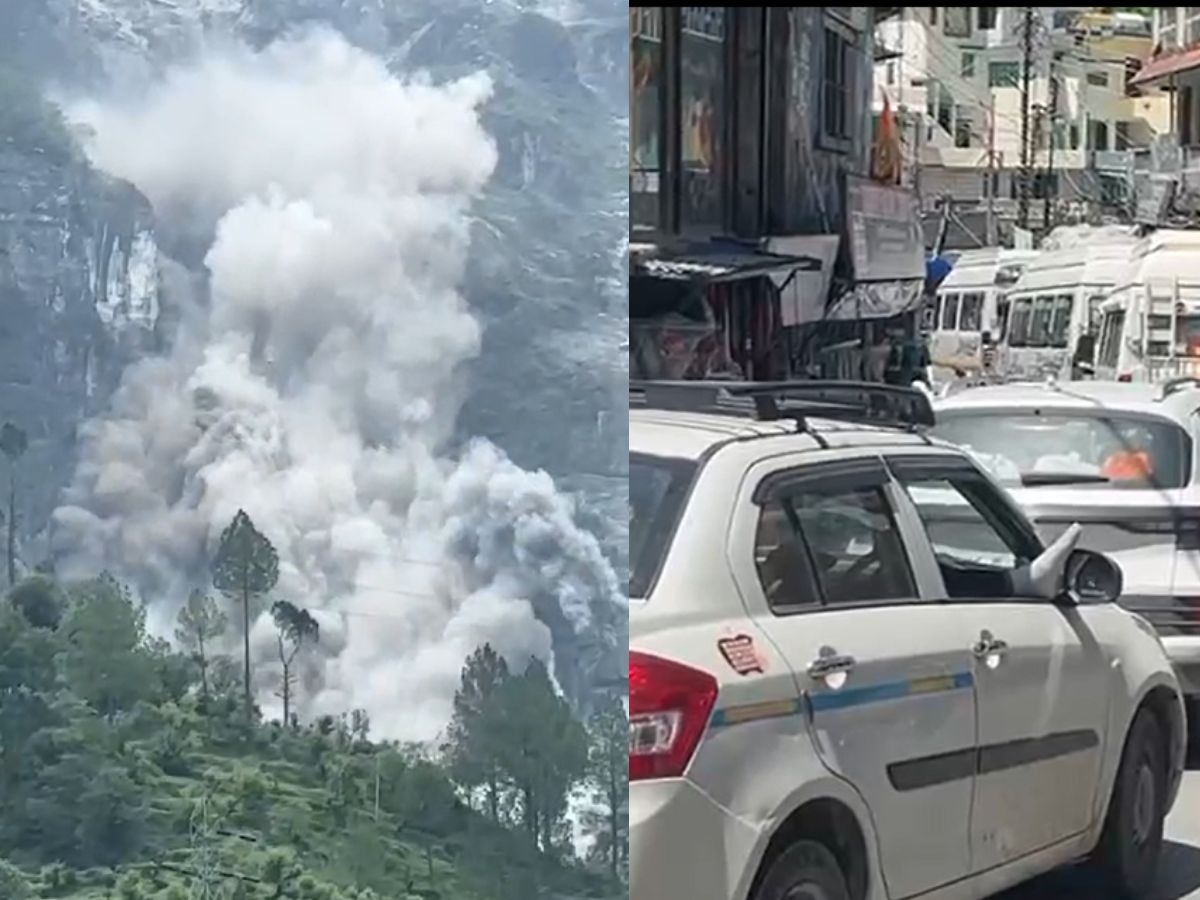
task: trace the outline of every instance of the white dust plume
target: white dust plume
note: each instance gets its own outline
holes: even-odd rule
[[[138,185],[171,230],[204,239],[207,288],[196,298],[164,281],[167,302],[184,311],[169,351],[129,368],[107,414],[81,428],[80,463],[54,524],[60,572],[86,575],[105,567],[133,583],[150,606],[151,627],[167,634],[186,591],[203,583],[221,531],[242,507],[279,550],[281,576],[273,595],[312,610],[321,625],[320,645],[304,673],[299,700],[302,717],[364,708],[380,736],[427,741],[446,723],[464,657],[486,640],[518,666],[532,654],[552,662],[563,690],[580,698],[612,661],[623,601],[620,588],[594,537],[575,526],[571,504],[544,474],[523,471],[483,440],[457,451],[446,450],[465,385],[463,364],[479,350],[480,328],[459,291],[469,244],[470,204],[485,186],[498,156],[478,117],[492,90],[485,74],[438,85],[421,76],[401,78],[330,31],[291,36],[262,50],[230,49],[176,69],[140,96],[72,104],[69,111],[90,128],[90,155],[97,165]],[[258,697],[268,715],[277,714],[272,621],[263,612],[252,627]]]

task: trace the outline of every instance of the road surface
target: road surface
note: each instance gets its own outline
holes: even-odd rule
[[[1200,755],[1194,755],[1184,779],[1181,792],[1167,821],[1167,843],[1164,854],[1162,886],[1164,890],[1155,900],[1200,900]],[[1095,900],[1093,891],[1088,891],[1080,878],[1068,871],[1048,876],[998,896],[993,900]]]

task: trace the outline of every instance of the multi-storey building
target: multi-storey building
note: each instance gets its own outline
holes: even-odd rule
[[[721,374],[758,378],[778,377],[794,371],[810,342],[801,334],[829,315],[859,320],[890,317],[918,307],[924,280],[923,244],[914,194],[903,188],[871,182],[873,37],[877,18],[898,13],[895,8],[833,7],[631,7],[630,238],[631,374],[635,377],[686,377]]]
[[[1170,131],[1155,141],[1151,148],[1135,154],[1134,177],[1137,219],[1148,224],[1171,224],[1193,226],[1200,215],[1200,7],[1159,7],[1154,9],[1153,28],[1154,51],[1131,81],[1141,89],[1162,88],[1170,98]]]
[[[989,244],[1005,238],[1019,211],[1022,182],[1026,178],[1029,228],[1090,218],[1124,204],[1131,148],[1147,145],[1168,123],[1166,96],[1134,96],[1129,80],[1152,47],[1150,20],[1135,14],[1094,11],[1083,7],[1034,7],[1029,9],[1014,7],[905,7],[900,15],[880,24],[876,40],[886,51],[876,67],[875,109],[882,110],[885,100],[901,114],[912,183],[919,189],[926,211],[952,201],[961,221],[971,222],[963,241]],[[1028,104],[1024,103],[1025,29],[1031,32]],[[1022,142],[1027,133],[1030,147],[1027,169],[1023,164]]]

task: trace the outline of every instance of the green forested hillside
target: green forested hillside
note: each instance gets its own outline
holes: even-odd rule
[[[604,897],[620,894],[623,848],[626,720],[617,700],[585,728],[570,716],[539,663],[516,675],[486,646],[467,663],[446,745],[438,751],[371,741],[367,715],[357,710],[308,725],[265,723],[244,708],[241,661],[215,657],[196,639],[227,627],[223,601],[198,594],[180,616],[180,637],[191,650],[186,656],[146,634],[144,613],[117,582],[106,576],[66,587],[45,576],[27,579],[10,591],[0,613],[0,897],[11,900],[39,897],[78,900],[159,900],[283,898],[330,900],[469,898]],[[565,817],[567,793],[587,790],[598,800],[591,859],[576,860]],[[304,652],[293,620],[277,614],[281,652]]]

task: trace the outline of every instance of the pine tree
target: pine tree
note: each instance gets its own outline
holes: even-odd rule
[[[244,695],[247,718],[253,715],[250,654],[250,610],[252,600],[269,592],[277,584],[279,569],[278,554],[271,542],[257,530],[246,512],[240,509],[220,538],[212,571],[213,585],[225,595],[241,603],[243,616]]]

